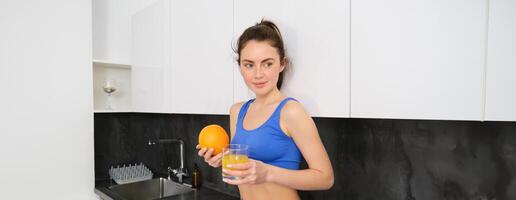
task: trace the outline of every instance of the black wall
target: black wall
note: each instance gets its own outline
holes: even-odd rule
[[[302,199],[391,200],[471,200],[516,200],[516,122],[474,122],[452,121],[360,119],[315,118],[316,125],[330,157],[335,175],[335,184],[329,191],[300,192]],[[239,194],[237,188],[223,183],[220,177],[220,169],[214,169],[206,165],[201,158],[197,156],[195,148],[199,131],[206,125],[215,123],[223,126],[229,131],[229,117],[225,115],[191,115],[124,113],[96,113],[95,118],[95,174],[97,180],[108,179],[107,170],[113,165],[133,164],[142,162],[154,172],[165,173],[166,166],[179,167],[179,154],[177,146],[172,144],[147,146],[148,139],[181,138],[185,140],[186,166],[191,170],[194,162],[199,163],[205,186],[235,195]]]

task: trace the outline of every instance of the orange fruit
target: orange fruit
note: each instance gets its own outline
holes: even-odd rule
[[[214,124],[205,127],[200,131],[199,136],[199,145],[203,148],[213,148],[214,150],[213,155],[216,155],[222,152],[222,148],[228,146],[229,142],[229,137],[227,133],[224,128],[218,125]]]

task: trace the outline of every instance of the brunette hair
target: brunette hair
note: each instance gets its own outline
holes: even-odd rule
[[[240,65],[240,58],[242,49],[244,48],[249,41],[254,40],[259,42],[266,41],[273,47],[276,48],[280,58],[281,65],[285,67],[285,69],[281,72],[280,72],[277,84],[278,89],[281,89],[282,83],[283,85],[284,73],[286,68],[289,63],[286,57],[284,45],[280,30],[273,22],[268,20],[262,19],[260,22],[246,29],[239,38],[236,47],[235,52],[237,56],[236,62]]]

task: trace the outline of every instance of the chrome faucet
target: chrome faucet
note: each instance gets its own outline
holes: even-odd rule
[[[180,164],[179,168],[174,169],[169,166],[167,167],[168,179],[170,180],[172,174],[178,178],[178,183],[183,183],[183,177],[188,177],[187,169],[184,166],[184,141],[180,139],[159,139],[154,141],[149,139],[148,144],[149,146],[157,143],[161,144],[170,143],[179,143],[180,153]]]

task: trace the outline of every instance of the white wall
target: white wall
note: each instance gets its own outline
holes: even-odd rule
[[[3,0],[0,4],[0,138],[0,199],[94,199],[93,114],[92,91],[91,42],[91,0],[48,0],[44,1],[34,0]]]

